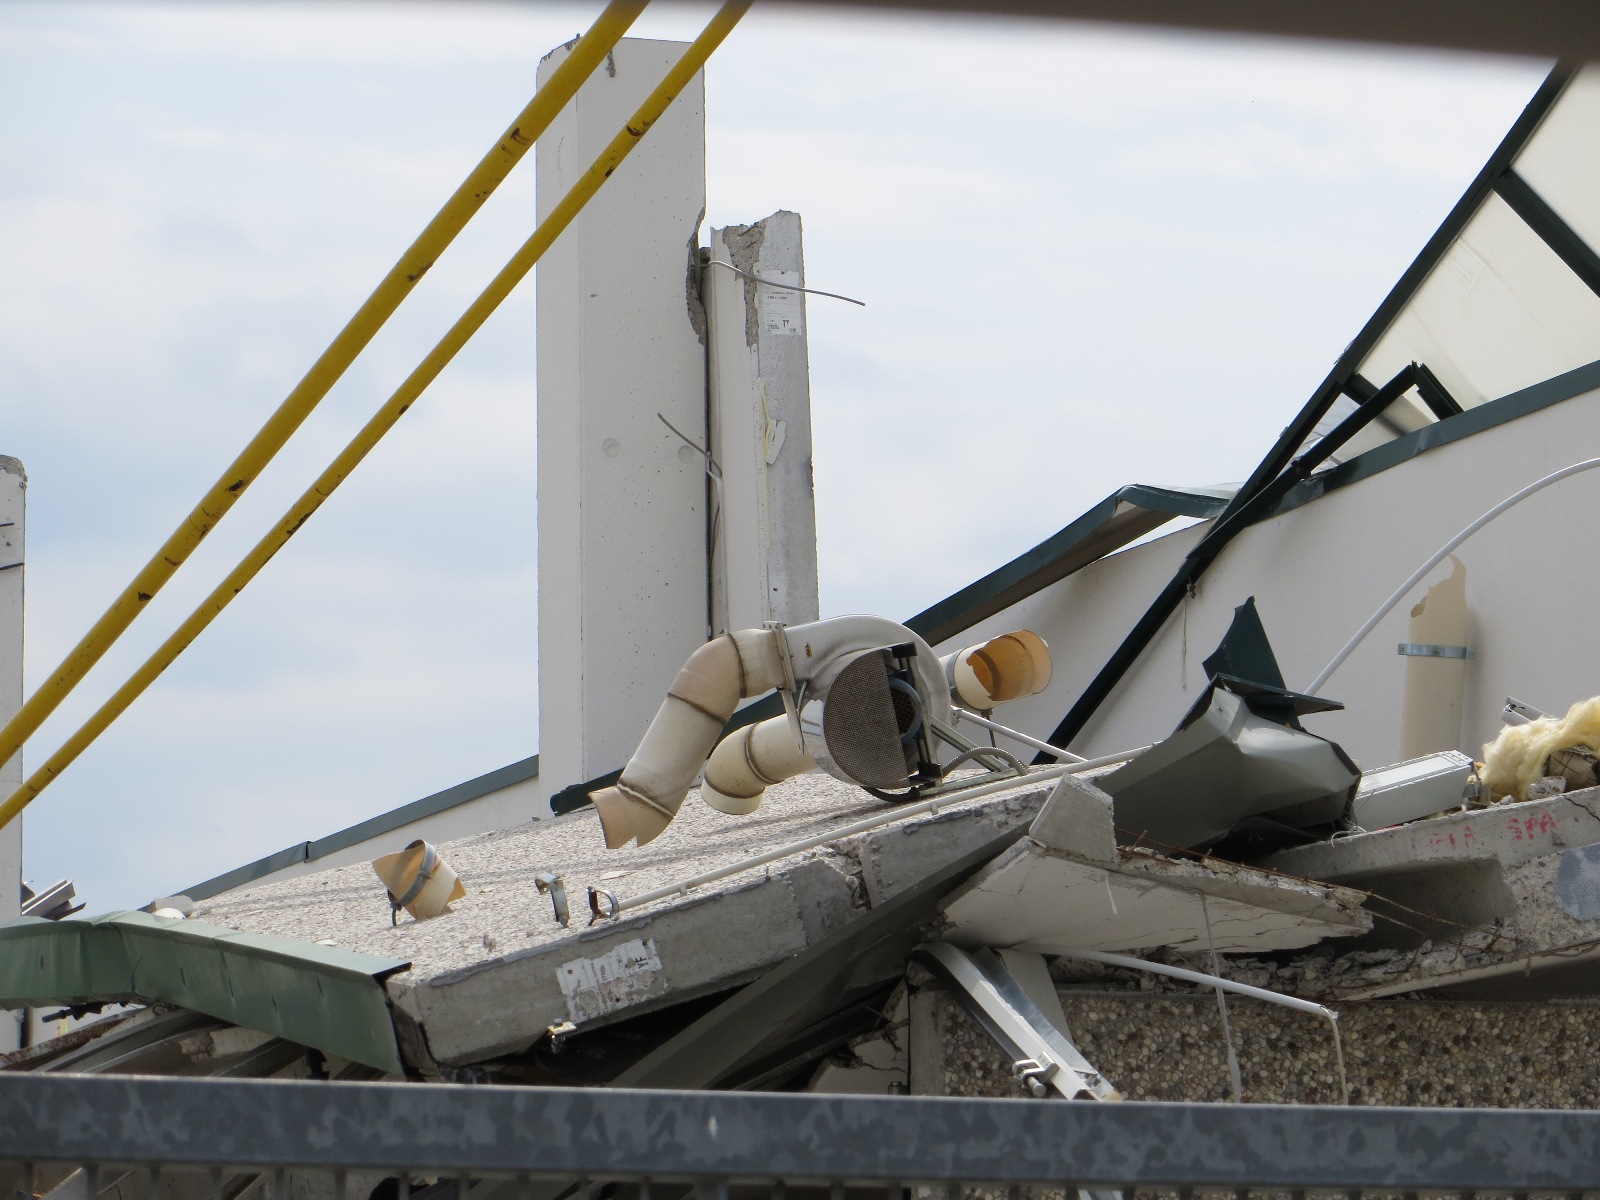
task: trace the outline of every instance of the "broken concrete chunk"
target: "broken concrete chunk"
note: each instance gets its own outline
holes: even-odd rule
[[[1084,861],[1113,865],[1118,862],[1112,797],[1089,781],[1070,775],[1061,777],[1030,829],[1029,836],[1047,849]]]

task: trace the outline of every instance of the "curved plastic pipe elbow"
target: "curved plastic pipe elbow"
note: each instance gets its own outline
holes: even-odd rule
[[[753,628],[724,635],[698,648],[681,670],[617,784],[590,794],[600,817],[607,848],[616,849],[636,839],[641,846],[657,838],[674,817],[740,699],[761,694],[784,684],[784,656],[788,652],[780,632]]]
[[[1001,703],[1039,693],[1050,683],[1053,663],[1048,646],[1037,633],[1024,629],[1001,635],[979,644],[965,648],[941,659],[952,690],[962,702],[976,709],[987,710]]]
[[[748,815],[760,807],[766,787],[815,768],[817,764],[797,743],[793,727],[787,716],[777,716],[737,730],[717,744],[706,766],[701,792],[702,799],[714,809],[732,815]]]

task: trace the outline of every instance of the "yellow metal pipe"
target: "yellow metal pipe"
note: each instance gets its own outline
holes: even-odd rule
[[[645,0],[616,0],[607,6],[562,64],[416,239],[282,403],[179,526],[53,672],[0,732],[0,766],[9,761],[126,629],[295,432],[451,242],[615,46],[645,7]]]
[[[72,762],[172,663],[277,553],[393,426],[539,260],[681,92],[750,7],[750,0],[735,0],[722,7],[593,164],[425,358],[274,527],[117,691],[37,770],[0,807],[0,828],[6,826]]]

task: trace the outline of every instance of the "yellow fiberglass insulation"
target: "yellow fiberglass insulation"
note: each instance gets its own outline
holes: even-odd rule
[[[1600,754],[1600,696],[1573,704],[1564,718],[1544,717],[1523,725],[1505,727],[1493,741],[1485,746],[1482,779],[1495,798],[1509,797],[1519,800],[1526,798],[1528,788],[1545,774],[1547,759],[1556,751],[1580,745]]]

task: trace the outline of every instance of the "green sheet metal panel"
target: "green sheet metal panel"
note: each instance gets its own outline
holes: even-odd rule
[[[0,1008],[109,1000],[171,1003],[397,1074],[403,1073],[383,979],[410,966],[408,962],[136,912],[117,912],[90,919],[51,921],[28,917],[0,924]]]

